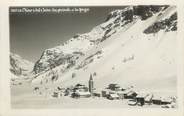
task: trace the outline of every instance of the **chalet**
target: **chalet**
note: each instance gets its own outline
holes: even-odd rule
[[[116,92],[120,99],[124,99],[125,97],[125,93],[127,96],[128,92],[126,94],[126,91],[118,91]]]
[[[91,94],[88,90],[88,89],[89,88],[84,85],[80,84],[76,84],[74,88],[73,89],[73,93],[72,91],[71,97],[76,98],[80,98],[78,97],[82,98],[80,97],[86,98],[91,96]]]
[[[91,97],[91,93],[87,91],[78,91],[77,90],[76,95],[81,98],[86,98]]]
[[[155,96],[153,96],[152,101],[152,103],[157,105],[161,105],[162,101],[161,102],[161,97]]]
[[[170,98],[161,98],[161,103],[162,105],[171,104],[173,100]]]
[[[69,96],[71,94],[71,90],[68,88],[66,89],[65,90],[63,93],[64,93],[64,96]]]
[[[100,91],[95,90],[94,92],[93,90],[93,96],[96,97],[101,97],[102,96]]]
[[[111,95],[115,94],[119,96],[119,99],[123,99],[124,97],[124,91],[116,91],[108,89],[103,90],[101,92],[101,96],[103,97],[107,97],[105,98],[109,97],[110,94],[113,94]]]
[[[137,93],[131,90],[130,92],[129,90],[129,92],[125,94],[124,98],[127,99],[134,99],[137,95]]]
[[[148,94],[148,95],[145,99],[145,103],[149,104],[149,106],[152,102],[153,94]]]
[[[173,102],[170,104],[163,105],[160,107],[165,108],[176,108],[177,107],[176,103]]]
[[[95,93],[94,91],[93,96],[97,97],[101,97],[101,94],[99,93]]]
[[[59,92],[53,92],[52,97],[59,98],[63,95]]]
[[[148,95],[149,94],[141,93],[137,95],[135,99],[136,99],[138,105],[143,106],[145,103],[145,99]]]
[[[71,95],[72,98],[79,98],[79,95],[75,92],[74,91]]]
[[[109,94],[107,98],[111,100],[114,100],[119,99],[119,96],[116,94]]]
[[[119,91],[115,92],[118,94],[116,95],[120,95],[118,96],[122,99],[126,98],[128,94],[131,90],[125,90],[123,91]]]
[[[102,97],[107,97],[108,93],[106,90],[102,90],[101,94],[102,92]]]
[[[57,88],[58,91],[63,91],[64,93],[65,90],[66,89],[59,86]]]
[[[74,93],[76,91],[88,91],[88,87],[87,87],[84,85],[80,84],[76,84],[74,88],[73,89]]]
[[[108,93],[111,94],[116,94],[118,92],[116,91],[109,90]]]
[[[121,89],[119,85],[117,84],[109,84],[107,88],[108,89],[112,90],[113,91],[121,91]]]
[[[122,86],[121,87],[121,91],[124,91],[128,89],[133,88],[133,86],[129,87],[130,86],[124,86],[126,85]]]
[[[133,106],[137,105],[137,101],[134,99],[132,99],[128,101],[128,105]]]
[[[130,97],[130,99],[135,97],[137,94],[132,90],[133,86],[129,87],[125,87],[121,88],[120,85],[116,84],[111,84],[113,83],[109,84],[107,88],[105,89],[107,90],[103,90],[102,93],[102,97],[106,97],[110,94],[117,94],[119,97],[119,99],[125,99],[123,98],[129,99]]]

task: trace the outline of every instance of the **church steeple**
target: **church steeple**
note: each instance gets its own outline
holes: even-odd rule
[[[92,75],[91,73],[90,76],[90,80],[93,80]]]
[[[92,96],[93,92],[94,86],[94,82],[93,79],[92,74],[90,74],[89,85],[89,91],[91,94]]]

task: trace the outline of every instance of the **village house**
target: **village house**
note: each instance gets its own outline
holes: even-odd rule
[[[64,92],[65,90],[66,89],[58,86],[57,89],[59,91]]]
[[[75,92],[75,95],[76,97],[85,98],[91,97],[91,93],[87,91],[79,91]]]
[[[126,95],[131,91],[127,89],[128,90],[118,91],[117,94],[121,97],[119,98],[124,99],[128,96]]]
[[[148,94],[148,95],[145,99],[145,104],[146,102],[149,106],[152,102],[153,94]]]
[[[94,86],[94,82],[91,74],[90,73],[90,78],[88,82],[88,87],[87,87],[84,85],[80,84],[76,84],[74,88],[73,87],[73,92],[71,96],[71,97],[76,98],[82,97],[85,98],[90,97],[94,95],[97,96],[101,96],[97,93],[94,93],[94,89],[95,91]]]
[[[121,91],[121,89],[119,85],[117,84],[109,84],[107,88],[108,89],[112,90],[113,91]]]
[[[73,89],[74,93],[76,91],[88,91],[88,87],[84,86],[86,85],[80,84],[79,83],[75,85]]]
[[[138,95],[137,94],[135,91],[131,90],[130,91],[125,94],[124,93],[124,98],[127,99],[136,99],[134,98]]]
[[[133,86],[121,88],[120,85],[111,83],[111,84],[108,85],[108,87],[100,91],[95,89],[94,86],[94,81],[92,75],[90,75],[90,78],[88,82],[88,87],[84,85],[79,83],[74,86],[67,88],[57,87],[52,94],[52,97],[59,98],[62,96],[70,96],[73,98],[82,98],[97,97],[101,97],[101,96],[110,100],[129,99],[128,104],[129,105],[133,106],[138,105],[142,106],[146,104],[146,103],[150,105],[151,104],[161,105],[164,107],[169,107],[165,105],[169,105],[173,103],[174,99],[174,98],[171,97],[165,98],[157,96],[153,96],[153,94],[142,93],[138,93],[134,91]],[[35,90],[36,91],[37,87]]]
[[[119,97],[119,99],[124,99],[125,98],[124,95],[125,97],[125,92],[124,91],[126,90],[122,91],[117,91],[117,93],[116,93]]]
[[[59,97],[63,96],[63,93],[59,91],[55,91],[52,93],[52,97],[57,98],[61,98]]]
[[[102,97],[107,97],[108,95],[108,91],[107,90],[103,90],[101,91]]]
[[[102,96],[101,91],[97,90],[94,90],[93,92],[93,96],[96,97],[101,97]]]
[[[154,96],[152,100],[153,104],[162,105],[172,104],[173,101],[172,98],[166,97],[160,97],[156,96],[155,98]]]
[[[128,105],[133,106],[137,105],[137,101],[135,99],[131,99],[128,101]]]
[[[113,83],[109,84],[107,88],[106,89],[101,91],[102,95],[102,97],[106,97],[106,98],[110,96],[111,96],[111,97],[109,97],[113,99],[113,95],[115,97],[116,95],[116,98],[121,99],[132,99],[137,95],[136,92],[135,92],[131,89],[134,87],[130,86],[132,87],[127,87],[121,88],[120,85],[116,84],[111,84]],[[112,93],[112,96],[111,95]]]
[[[122,89],[121,89],[120,85],[116,84],[109,84],[105,91],[102,91],[102,96],[104,97],[108,97],[108,99],[120,99],[124,98],[123,94],[121,94]]]
[[[118,94],[113,93],[110,94],[106,97],[110,100],[116,100],[121,98],[117,95]]]
[[[140,93],[136,96],[135,100],[136,99],[138,105],[143,106],[145,103],[145,98],[149,95],[145,93]]]
[[[171,104],[173,101],[171,98],[167,97],[168,98],[162,97],[161,99],[161,103],[162,105]]]
[[[161,97],[157,96],[153,96],[152,101],[152,103],[157,105],[161,105],[162,101],[161,102]]]
[[[75,85],[73,89],[73,91],[71,95],[71,97],[75,98],[84,97],[90,97],[91,95],[89,91],[88,92],[88,87],[87,87],[84,85],[78,83],[78,84]]]

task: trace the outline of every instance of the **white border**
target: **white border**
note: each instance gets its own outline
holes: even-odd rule
[[[120,116],[124,115],[125,116],[135,116],[133,115],[142,116],[164,116],[162,115],[169,116],[184,116],[183,110],[184,108],[184,94],[183,90],[184,86],[184,70],[183,66],[184,64],[183,59],[184,59],[183,55],[183,51],[184,47],[183,46],[184,26],[184,7],[183,0],[127,0],[90,0],[61,0],[63,1],[57,0],[31,0],[33,1],[27,0],[6,0],[0,1],[1,6],[0,13],[0,26],[1,24],[0,33],[0,60],[0,97],[0,115],[7,116],[17,115],[18,116],[33,116],[38,115],[42,116],[55,115],[69,115],[74,116],[72,115],[79,116],[89,116],[104,115],[109,116],[113,115]],[[146,108],[140,109],[132,108],[112,109],[114,110],[108,109],[45,109],[33,110],[35,109],[23,110],[24,109],[19,110],[11,109],[10,102],[10,93],[9,80],[10,76],[9,71],[9,20],[9,14],[8,10],[9,6],[97,6],[128,5],[137,5],[142,5],[157,5],[166,4],[177,5],[178,13],[178,37],[177,35],[178,41],[178,46],[177,50],[178,56],[178,87],[179,105],[179,109],[154,109]]]

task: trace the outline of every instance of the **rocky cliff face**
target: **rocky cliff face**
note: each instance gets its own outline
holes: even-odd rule
[[[149,34],[156,33],[160,31],[161,30],[163,30],[167,32],[170,31],[176,31],[177,29],[177,14],[175,11],[175,13],[171,15],[171,16],[167,18],[156,22],[150,26],[145,30],[144,29],[144,33]]]

